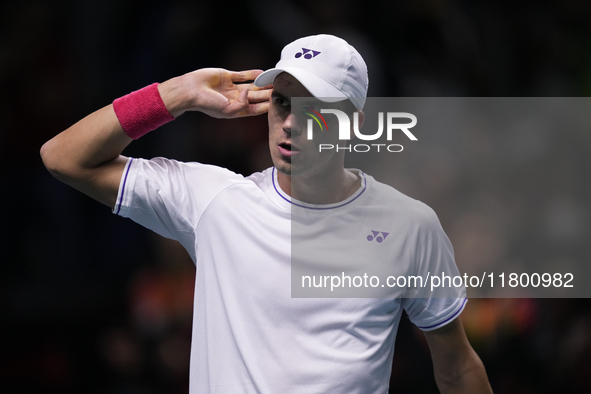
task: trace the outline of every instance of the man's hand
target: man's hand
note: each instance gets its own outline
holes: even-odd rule
[[[263,70],[251,70],[236,72],[215,68],[207,68],[194,71],[179,77],[167,81],[159,85],[159,90],[166,107],[174,118],[187,111],[199,111],[217,118],[232,118],[264,114],[268,111],[269,101],[271,91],[270,86],[262,88],[257,87],[252,83],[244,83],[255,79]]]

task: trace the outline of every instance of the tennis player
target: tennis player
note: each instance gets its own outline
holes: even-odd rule
[[[492,393],[483,364],[466,338],[459,316],[466,302],[465,297],[447,298],[410,288],[398,288],[399,297],[373,298],[291,298],[292,220],[296,215],[312,230],[308,236],[324,245],[316,260],[305,261],[310,266],[339,263],[329,251],[339,248],[350,254],[360,253],[401,275],[456,270],[451,246],[432,209],[359,171],[344,168],[344,152],[318,152],[315,142],[302,137],[304,126],[292,112],[291,101],[293,97],[318,98],[328,105],[354,108],[361,120],[368,85],[367,68],[360,54],[344,40],[327,34],[298,39],[284,48],[279,62],[274,69],[233,72],[222,69],[201,69],[132,93],[93,113],[45,143],[40,152],[45,165],[54,176],[113,209],[116,214],[127,217],[185,246],[196,265],[196,276],[190,374],[190,393],[388,393],[395,338],[402,311],[406,311],[411,321],[424,331],[432,356],[436,381],[441,393]],[[199,111],[218,118],[233,118],[268,113],[270,151],[274,167],[245,177],[216,166],[157,158],[149,160],[121,156],[125,147],[134,140],[188,111]]]

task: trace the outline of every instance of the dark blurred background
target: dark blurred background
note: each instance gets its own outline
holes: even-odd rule
[[[447,0],[367,1],[130,1],[21,1],[0,4],[0,97],[1,201],[4,211],[0,225],[0,393],[187,393],[194,265],[177,243],[161,238],[53,179],[43,167],[38,153],[42,143],[91,112],[134,90],[206,66],[240,69],[273,67],[284,44],[306,34],[331,33],[343,37],[359,50],[369,64],[370,96],[591,96],[591,2],[571,0],[545,2],[516,0],[454,1]],[[543,259],[557,265],[589,263],[591,137],[556,129],[556,135],[543,136],[543,147],[524,156],[497,136],[476,131],[458,146],[427,152],[421,166],[409,168],[398,189],[434,207],[456,248],[458,261],[516,261]],[[461,317],[471,340],[485,364],[496,393],[591,393],[591,304],[588,299],[472,299]],[[218,122],[200,114],[189,114],[132,144],[125,154],[147,158],[159,156],[217,164],[246,175],[271,165],[266,143],[266,117]],[[427,347],[421,334],[403,318],[399,331],[391,383],[393,393],[436,393]],[[540,147],[540,136],[531,133],[520,137],[523,146]],[[495,166],[500,161],[512,160],[511,165]]]

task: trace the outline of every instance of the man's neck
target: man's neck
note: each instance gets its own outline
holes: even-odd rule
[[[352,172],[343,168],[337,173],[319,173],[291,176],[278,172],[277,175],[279,185],[286,194],[295,199],[307,203],[320,205],[337,203],[345,200],[355,193],[361,185],[361,180],[359,176]]]

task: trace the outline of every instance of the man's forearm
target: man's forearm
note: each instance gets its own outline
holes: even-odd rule
[[[55,177],[98,200],[110,206],[114,204],[125,161],[121,154],[127,145],[135,138],[180,114],[190,107],[188,90],[183,77],[177,77],[157,86],[155,85],[131,94],[113,104],[108,105],[89,115],[53,138],[42,146],[40,153],[45,166]],[[156,106],[156,110],[168,117],[164,120],[146,118],[146,111],[140,111],[140,118],[144,123],[136,121],[136,108]],[[131,119],[134,130],[121,126]],[[156,94],[160,104],[154,104],[154,94]]]
[[[94,169],[103,164],[117,158],[132,139],[127,136],[119,123],[111,104],[94,112],[50,140],[41,147],[41,156],[44,163],[50,172],[59,178],[76,176],[78,172]]]
[[[41,150],[41,155],[46,166],[54,174],[59,177],[75,176],[80,172],[92,170],[105,163],[117,159],[124,149],[132,140],[123,129],[111,104],[89,115],[75,124],[46,143]],[[184,86],[180,78],[175,78],[157,86],[167,109],[175,117],[180,115],[186,108],[186,96]]]
[[[267,112],[270,93],[269,87],[259,88],[248,82],[254,80],[262,71],[250,70],[239,72],[233,72],[221,69],[200,69],[157,85],[157,92],[151,86],[115,102],[115,106],[109,105],[91,114],[45,143],[41,149],[41,156],[46,167],[57,178],[109,206],[114,206],[120,181],[125,165],[125,158],[120,155],[132,140],[176,117],[187,111],[200,111],[218,118],[231,118],[263,114]]]

